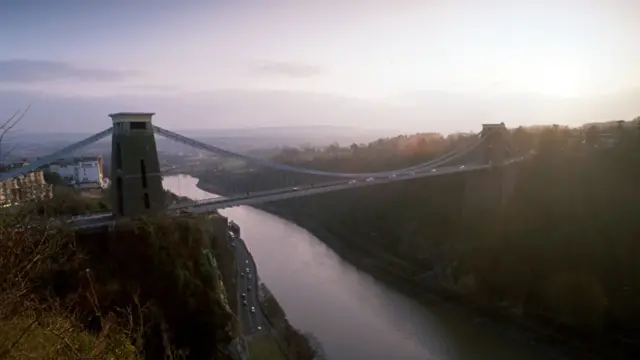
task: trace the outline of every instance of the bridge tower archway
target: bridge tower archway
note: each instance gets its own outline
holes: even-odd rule
[[[153,128],[151,120],[154,113],[144,113],[122,112],[109,115],[113,122],[111,173],[112,179],[117,179],[116,190],[112,192],[113,217],[135,217],[162,213],[165,209],[165,198]]]

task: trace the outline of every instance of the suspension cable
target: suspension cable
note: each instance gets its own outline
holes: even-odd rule
[[[255,158],[226,150],[195,140],[153,125],[154,130],[159,134],[170,139],[217,154],[241,159],[250,163],[275,169],[293,172],[332,177],[355,178],[390,175],[396,173],[419,169],[424,170],[430,169],[436,166],[441,165],[470,152],[484,142],[486,138],[482,139],[472,146],[460,152],[449,153],[436,159],[407,168],[399,169],[390,171],[366,173],[340,173],[323,171],[303,168]]]
[[[2,173],[0,173],[0,181],[4,181],[25,174],[50,163],[81,148],[96,142],[112,134],[113,128],[111,127],[89,137],[65,147],[64,148],[46,156],[39,158],[25,166]]]

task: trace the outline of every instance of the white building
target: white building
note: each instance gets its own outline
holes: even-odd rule
[[[56,173],[62,178],[74,185],[81,187],[89,187],[93,186],[102,187],[103,185],[102,159],[101,155],[96,157],[82,157],[55,161],[49,165],[49,171]]]

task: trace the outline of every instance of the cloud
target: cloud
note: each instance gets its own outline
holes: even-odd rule
[[[297,78],[311,77],[319,74],[322,72],[322,68],[313,65],[300,63],[276,62],[270,62],[257,68],[257,72],[268,75],[276,75]]]
[[[14,59],[10,60],[0,60],[0,83],[32,83],[53,81],[60,80],[75,80],[106,81],[121,80],[127,77],[127,73],[119,71],[77,67],[67,63],[63,62],[40,60]]]

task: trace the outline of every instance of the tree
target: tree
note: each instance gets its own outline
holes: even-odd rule
[[[590,126],[587,131],[585,136],[585,140],[588,146],[591,147],[597,145],[600,134],[600,129],[596,126]]]
[[[20,123],[31,108],[31,103],[23,110],[19,109],[16,111],[7,119],[0,125],[0,163],[3,163],[6,158],[13,152],[17,145],[13,145],[12,147],[5,151],[3,151],[3,143],[7,135],[13,130],[16,125]]]
[[[527,153],[531,150],[533,146],[532,135],[524,127],[520,126],[514,130],[512,136],[512,144],[517,150],[518,154],[523,154]]]
[[[52,172],[44,172],[43,177],[44,175],[44,179],[47,184],[56,185],[60,185],[64,183],[64,182],[60,175],[56,173]]]

